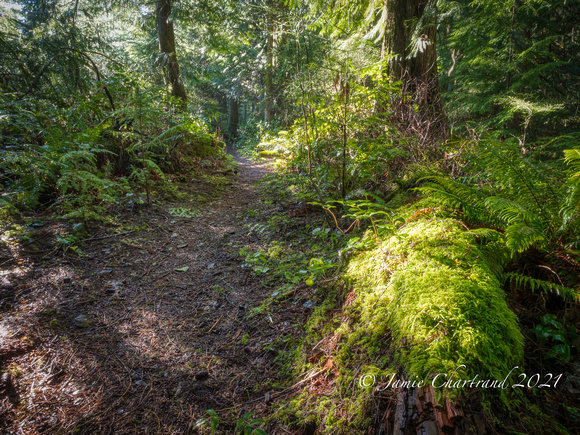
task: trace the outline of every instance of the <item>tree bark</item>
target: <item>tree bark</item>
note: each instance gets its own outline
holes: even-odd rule
[[[237,133],[239,121],[239,109],[238,102],[234,97],[230,97],[228,101],[228,129],[231,137],[234,138],[237,136]]]
[[[424,142],[447,138],[449,129],[447,119],[444,113],[438,80],[436,42],[437,36],[437,16],[434,10],[433,0],[411,0],[407,1],[387,0],[387,14],[385,34],[382,51],[388,51],[392,56],[389,61],[389,74],[397,81],[402,81],[402,94],[397,109],[401,110],[401,125],[410,125],[413,130],[422,130],[419,139]],[[410,123],[409,117],[415,106],[419,108],[419,118]],[[420,38],[416,41],[412,40],[416,26],[419,26]]]
[[[266,73],[264,81],[265,89],[264,121],[269,124],[273,119],[273,62],[274,40],[273,7],[272,0],[267,2],[267,21],[267,34],[266,57]]]
[[[156,0],[156,24],[159,42],[159,48],[161,53],[165,53],[168,57],[167,64],[167,70],[168,76],[172,89],[172,95],[181,100],[180,109],[185,110],[187,106],[187,96],[184,85],[180,76],[180,70],[176,55],[176,48],[173,23],[170,19],[171,9],[171,5],[170,0]]]
[[[395,0],[388,0],[387,13],[387,45],[394,56],[390,62],[390,71],[397,80],[403,80],[407,78],[421,78],[426,81],[437,76],[436,37],[437,33],[435,16],[431,17],[424,16],[426,9],[430,2],[429,0],[412,0],[403,2]],[[412,46],[413,25],[414,21],[423,19],[423,25],[421,29],[421,38],[427,45],[412,56]]]
[[[397,393],[397,400],[394,417],[392,423],[392,433],[400,435],[412,435],[421,434],[432,435],[449,434],[458,435],[467,433],[481,435],[492,433],[492,429],[481,411],[481,399],[480,392],[476,392],[473,397],[467,396],[452,400],[446,395],[438,404],[434,388],[428,385],[420,388],[400,388]]]

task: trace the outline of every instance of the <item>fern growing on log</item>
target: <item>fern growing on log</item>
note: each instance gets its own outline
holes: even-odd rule
[[[533,292],[540,289],[546,293],[555,293],[559,295],[563,298],[577,300],[580,294],[579,290],[568,287],[543,280],[537,279],[521,274],[513,272],[504,273],[504,279],[518,286],[528,288]]]
[[[484,151],[478,155],[478,165],[487,171],[484,185],[471,185],[440,176],[427,178],[428,184],[418,189],[461,209],[469,220],[489,226],[502,228],[505,235],[505,241],[513,256],[523,252],[534,246],[542,249],[547,245],[559,242],[564,233],[570,232],[570,226],[578,217],[578,200],[580,196],[580,155],[577,150],[567,150],[566,161],[574,163],[578,166],[579,171],[571,176],[565,188],[557,190],[552,189],[553,175],[518,152],[512,147],[503,145],[487,145]]]
[[[580,149],[566,150],[565,161],[572,170],[567,181],[557,179],[555,174],[540,163],[536,163],[509,144],[485,144],[485,149],[476,158],[476,164],[480,169],[483,182],[470,184],[439,176],[427,177],[427,184],[417,189],[463,211],[468,221],[488,227],[473,230],[474,236],[486,238],[500,238],[509,253],[508,259],[514,259],[533,247],[544,253],[551,252],[555,246],[565,247],[578,246],[578,226],[580,207]],[[525,286],[533,291],[537,289],[556,293],[565,298],[577,297],[578,291],[565,286],[514,273],[507,273],[503,277],[518,285]],[[561,189],[554,189],[552,185],[561,185]]]

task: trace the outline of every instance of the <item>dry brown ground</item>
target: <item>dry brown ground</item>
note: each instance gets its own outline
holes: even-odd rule
[[[239,175],[228,174],[229,183],[213,201],[198,208],[200,217],[176,217],[167,211],[176,207],[190,207],[192,203],[164,203],[123,212],[121,218],[125,224],[143,229],[116,234],[112,228],[91,231],[92,238],[81,247],[85,255],[77,256],[68,251],[53,250],[51,242],[67,223],[49,220],[34,234],[41,251],[35,252],[15,239],[1,245],[0,260],[0,371],[8,371],[1,384],[0,430],[9,433],[115,433],[198,433],[193,425],[211,409],[231,409],[219,427],[225,429],[243,413],[251,410],[256,417],[269,413],[268,395],[291,380],[280,380],[275,356],[278,350],[267,346],[282,334],[298,334],[308,310],[301,308],[281,310],[268,316],[252,316],[251,309],[259,305],[272,292],[241,266],[243,259],[238,252],[240,246],[255,246],[261,243],[259,235],[249,234],[246,223],[252,220],[252,210],[267,207],[258,197],[254,185],[266,172],[266,168],[239,157]],[[200,183],[184,186],[193,193],[208,193],[212,185]]]

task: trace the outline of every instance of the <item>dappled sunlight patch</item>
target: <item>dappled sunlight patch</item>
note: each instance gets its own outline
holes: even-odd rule
[[[105,395],[100,381],[108,375],[97,360],[80,355],[74,344],[64,337],[60,337],[60,349],[35,349],[16,359],[7,367],[14,383],[18,385],[17,393],[20,400],[15,410],[22,428],[33,422],[41,426],[59,425],[65,430],[76,431],[98,414],[94,411],[104,406]]]
[[[6,234],[0,237],[1,245],[4,245],[8,255],[8,260],[3,261],[0,271],[0,284],[3,283],[8,286],[11,279],[24,276],[31,271],[32,267],[29,261],[24,257],[22,252],[23,248],[21,243],[15,240],[12,236]],[[5,264],[10,262],[10,265]]]
[[[112,325],[121,336],[121,341],[118,348],[123,349],[129,359],[152,358],[157,358],[161,361],[168,361],[172,358],[179,357],[182,353],[180,349],[180,345],[172,335],[172,327],[175,319],[144,309],[133,310],[132,316],[116,326]]]

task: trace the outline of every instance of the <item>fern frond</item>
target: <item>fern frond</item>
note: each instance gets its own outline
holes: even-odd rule
[[[97,142],[102,132],[106,127],[106,125],[102,124],[94,127],[85,129],[77,135],[76,140],[80,142],[93,143]]]
[[[565,162],[571,167],[572,173],[570,180],[580,180],[580,148],[575,148],[573,149],[564,150],[565,158]]]
[[[529,226],[522,222],[520,223],[516,223],[506,227],[505,232],[507,245],[513,253],[521,253],[528,249],[533,245],[537,243],[540,244],[545,241],[545,237],[543,233],[536,228]]]
[[[142,161],[143,165],[150,173],[154,173],[162,179],[165,179],[165,175],[161,169],[153,160],[149,159],[143,159]]]
[[[538,215],[546,226],[552,227],[553,220],[557,215],[557,201],[553,200],[559,197],[549,183],[545,182],[546,174],[542,173],[537,165],[520,155],[519,148],[506,143],[500,144],[488,144],[479,156],[485,168],[489,170],[505,192],[508,197],[517,198],[518,202],[525,204],[529,210]],[[550,200],[546,201],[547,196]]]
[[[151,149],[156,146],[174,141],[185,136],[187,132],[184,124],[179,124],[164,131],[150,141],[142,145],[142,148],[146,150]]]
[[[85,150],[76,150],[74,151],[70,151],[65,154],[61,157],[61,162],[65,165],[69,167],[73,168],[77,166],[86,168],[87,163],[92,169],[96,169],[96,156],[92,152]]]
[[[565,162],[571,167],[571,173],[566,183],[565,187],[566,195],[563,203],[560,209],[560,214],[562,218],[562,225],[559,231],[564,231],[572,225],[574,221],[578,219],[580,214],[580,148],[575,148],[573,149],[564,150],[565,156]]]
[[[64,172],[58,181],[57,186],[65,196],[69,192],[74,192],[75,194],[86,193],[90,191],[100,191],[108,188],[115,183],[109,180],[101,178],[90,172],[83,170],[77,170],[73,171],[68,171]]]
[[[560,210],[560,214],[562,217],[562,226],[561,231],[570,225],[572,221],[578,218],[580,213],[580,182],[569,187],[567,193],[566,199]]]
[[[470,230],[469,234],[477,238],[482,240],[489,241],[500,240],[504,238],[504,235],[498,231],[490,228],[478,228],[476,229]]]
[[[513,272],[509,272],[504,275],[505,279],[518,286],[529,288],[533,292],[540,289],[546,293],[555,293],[561,296],[562,298],[576,300],[580,297],[580,289],[576,289],[560,285],[543,280],[535,279],[528,276]]]
[[[480,190],[472,188],[469,186],[444,177],[434,176],[424,178],[432,183],[418,188],[419,191],[436,196],[441,199],[449,202],[451,206],[462,210],[469,219],[476,221],[494,224],[498,222],[492,222],[493,218],[487,211],[485,204],[485,196]]]
[[[491,212],[506,223],[511,224],[522,222],[532,225],[537,228],[542,226],[542,223],[538,216],[518,202],[505,198],[497,196],[493,196],[485,199],[485,204]]]
[[[509,262],[513,259],[513,254],[506,245],[505,241],[500,239],[496,241],[491,241],[487,244],[480,247],[481,252],[485,255],[486,261],[495,276],[500,280],[504,280],[504,269]]]

